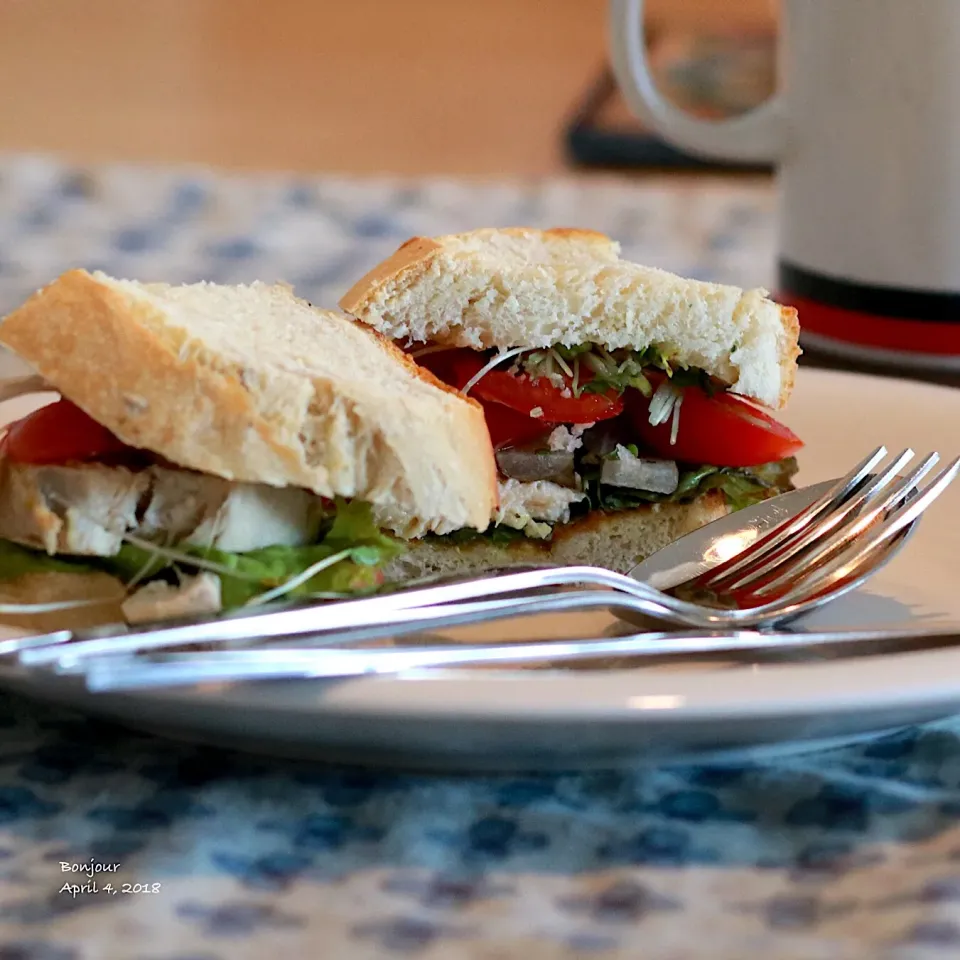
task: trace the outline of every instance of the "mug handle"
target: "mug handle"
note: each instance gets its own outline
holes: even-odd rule
[[[782,98],[778,93],[758,107],[740,116],[720,121],[709,121],[698,119],[673,106],[660,95],[649,71],[643,34],[643,0],[610,0],[609,33],[612,67],[625,100],[636,115],[672,144],[692,153],[732,160],[773,163],[780,159],[785,141],[785,117]]]

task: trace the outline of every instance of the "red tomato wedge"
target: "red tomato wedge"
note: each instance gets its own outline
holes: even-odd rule
[[[541,410],[540,420],[555,423],[589,423],[612,418],[624,410],[623,400],[614,390],[606,394],[584,393],[579,396],[565,396],[563,390],[544,378],[534,380],[526,375],[514,375],[505,369],[495,368],[487,373],[472,388],[469,394],[479,400],[500,404],[529,417],[532,411]],[[420,362],[442,380],[461,389],[489,362],[484,356],[470,349],[458,349],[425,355]],[[584,370],[583,382],[587,382],[590,375]],[[511,363],[505,360],[504,368]]]
[[[676,443],[671,445],[671,421],[655,426],[650,425],[648,417],[650,401],[635,390],[628,391],[628,410],[635,428],[647,447],[662,457],[690,463],[732,467],[747,467],[780,460],[796,453],[803,445],[803,441],[787,427],[753,404],[728,393],[718,393],[711,397],[698,387],[684,387]],[[655,386],[662,382],[663,377],[654,375],[649,378]]]
[[[0,453],[15,462],[33,464],[59,464],[97,460],[107,456],[126,453],[131,449],[105,428],[68,400],[62,399],[39,409],[30,415],[10,424],[0,444]]]
[[[517,412],[502,404],[480,400],[485,416],[493,447],[497,449],[507,446],[526,444],[544,436],[554,429],[557,424]]]
[[[557,425],[542,418],[532,418],[526,413],[521,413],[501,403],[486,400],[471,391],[471,395],[483,408],[493,447],[497,449],[507,446],[523,444],[534,441],[550,432]],[[439,379],[448,384],[461,389],[469,380],[471,373],[458,379],[457,360],[465,355],[470,359],[477,356],[473,351],[456,348],[426,354],[416,359],[419,364],[429,370]],[[474,373],[482,367],[482,362],[477,364]]]
[[[427,369],[446,384],[456,386],[455,381],[454,361],[459,355],[473,352],[468,350],[459,348],[442,349],[426,348],[434,352],[428,352],[418,356],[418,350],[411,351],[411,356],[417,364]]]

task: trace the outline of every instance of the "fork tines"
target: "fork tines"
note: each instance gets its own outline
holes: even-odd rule
[[[880,446],[802,512],[767,533],[739,554],[684,585],[682,593],[701,592],[735,596],[741,605],[762,604],[794,592],[798,597],[807,596],[812,588],[825,589],[844,575],[849,575],[863,557],[905,531],[954,479],[960,469],[960,459],[955,460],[921,489],[919,485],[940,459],[938,452],[929,453],[910,473],[902,473],[915,456],[909,448],[894,457],[882,468],[878,468],[888,455],[885,447]]]

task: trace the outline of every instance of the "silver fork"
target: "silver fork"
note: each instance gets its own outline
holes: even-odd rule
[[[812,488],[820,495],[789,520],[763,535],[732,561],[673,589],[673,595],[689,590],[697,594],[735,576],[737,609],[722,609],[675,596],[627,576],[592,567],[545,568],[407,590],[388,595],[321,606],[277,610],[205,622],[133,631],[113,627],[76,636],[68,631],[0,643],[0,654],[17,654],[26,665],[74,662],[89,656],[114,655],[197,644],[261,644],[297,636],[312,646],[358,642],[529,614],[603,608],[706,629],[742,629],[793,617],[853,589],[886,562],[920,515],[952,481],[960,468],[958,458],[921,491],[916,486],[938,460],[933,453],[906,477],[898,473],[912,458],[912,451],[903,451],[884,471],[870,473],[887,455],[881,446],[842,479]],[[556,587],[587,586],[604,589],[509,597],[505,595]]]

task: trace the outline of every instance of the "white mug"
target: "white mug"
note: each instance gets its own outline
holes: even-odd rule
[[[762,106],[742,116],[722,121],[699,120],[675,108],[658,93],[648,70],[642,34],[643,0],[610,0],[610,40],[614,72],[629,106],[643,121],[676,146],[702,156],[776,163],[780,195],[778,299],[797,305],[805,342],[846,357],[932,369],[960,370],[960,0],[784,0],[779,53],[779,92]]]

